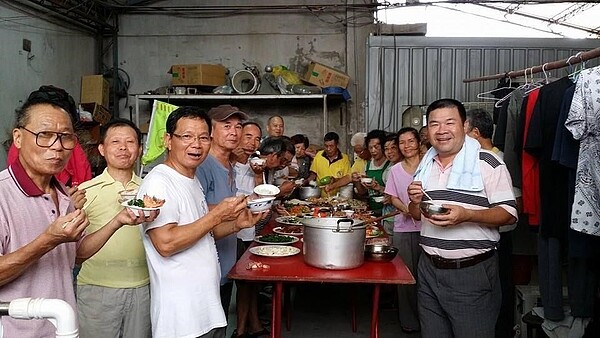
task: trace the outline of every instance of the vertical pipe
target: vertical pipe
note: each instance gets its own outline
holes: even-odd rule
[[[118,73],[118,34],[119,26],[118,17],[119,16],[115,15],[115,21],[114,30],[112,35],[113,41],[113,64],[112,68],[113,86],[113,105],[112,114],[113,118],[115,117],[119,117],[119,100],[117,91],[118,79],[119,74]]]

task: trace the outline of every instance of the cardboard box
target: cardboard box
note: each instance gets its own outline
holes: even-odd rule
[[[316,85],[320,87],[338,87],[347,88],[350,78],[348,75],[319,63],[311,62],[308,67],[308,69],[303,80],[309,83]]]
[[[97,103],[94,102],[90,103],[81,103],[82,108],[86,111],[91,112],[93,120],[103,125],[110,121],[112,118],[112,114],[103,106]]]
[[[81,82],[81,86],[80,103],[97,103],[108,109],[109,103],[109,82],[100,75],[89,75],[87,76],[82,76]]]
[[[176,85],[199,86],[220,86],[226,84],[226,79],[225,75],[226,71],[225,67],[219,64],[187,64],[183,65],[172,65],[169,70],[168,73],[172,75],[171,85],[177,86]]]

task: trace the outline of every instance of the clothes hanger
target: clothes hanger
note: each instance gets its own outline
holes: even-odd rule
[[[491,100],[495,101],[500,100],[500,98],[494,96],[489,95],[499,91],[507,89],[514,89],[512,86],[512,78],[509,77],[507,72],[504,78],[503,78],[499,81],[499,85],[502,85],[504,80],[505,82],[507,78],[509,80],[508,85],[501,86],[488,91],[482,92],[478,94],[477,93],[477,98],[482,99]]]
[[[582,52],[578,52],[574,57],[579,59],[580,60],[580,64],[578,67],[576,64],[574,72],[570,74],[569,73],[569,77],[573,82],[577,82],[579,75],[584,69],[585,71],[585,62],[582,58],[581,56]],[[567,59],[570,60],[570,59],[571,58]],[[571,65],[570,62],[569,65]]]
[[[523,77],[524,75],[524,83],[521,85],[515,88],[512,92],[501,98],[493,105],[497,108],[500,108],[503,102],[510,98],[515,91],[518,90],[528,90],[530,85],[529,80],[527,76],[527,71],[531,69],[532,70],[533,70],[533,66],[532,68],[526,68],[525,67]]]

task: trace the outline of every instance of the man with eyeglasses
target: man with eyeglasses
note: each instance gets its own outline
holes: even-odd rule
[[[99,231],[86,235],[84,231],[89,222],[85,211],[75,207],[63,184],[53,176],[62,171],[76,145],[72,117],[59,102],[50,99],[30,96],[21,108],[17,110],[16,125],[12,132],[14,145],[19,149],[19,158],[0,174],[0,299],[9,300],[26,297],[63,299],[75,309],[75,297],[72,280],[72,271],[76,262],[80,263],[93,255],[103,246],[110,236],[125,224],[138,224],[145,220],[153,220],[158,212],[154,212],[147,219],[126,209],[114,217]],[[2,322],[4,337],[54,337],[56,328],[48,320],[23,321],[4,316]]]
[[[154,222],[143,223],[142,234],[150,274],[152,337],[183,337],[224,337],[227,323],[225,314],[220,300],[219,281],[227,272],[220,269],[215,241],[257,223],[264,214],[252,215],[248,209],[245,196],[227,197],[211,208],[208,207],[205,192],[196,174],[197,167],[207,158],[211,147],[211,119],[197,107],[179,107],[167,117],[164,142],[168,152],[165,162],[153,168],[142,183],[138,195],[146,194],[166,200],[159,215]]]
[[[63,170],[54,176],[68,187],[75,187],[80,183],[90,180],[92,176],[91,166],[88,160],[85,152],[80,144],[77,141],[72,149],[71,156]],[[38,90],[31,93],[29,99],[33,101],[51,101],[57,103],[75,119],[77,119],[77,109],[73,100],[66,91],[60,88],[52,86],[41,86]],[[19,151],[13,143],[9,149],[7,156],[7,166],[15,162],[19,155]],[[43,135],[40,137],[42,142],[48,142],[53,135]],[[76,189],[70,189],[69,192],[74,193]]]

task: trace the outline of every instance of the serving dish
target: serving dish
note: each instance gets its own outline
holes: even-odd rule
[[[287,245],[295,243],[299,241],[299,238],[294,236],[289,235],[273,234],[267,234],[269,235],[256,236],[254,240],[258,243],[269,245]]]
[[[278,245],[265,245],[252,247],[249,250],[251,253],[259,256],[272,257],[283,257],[295,255],[300,253],[300,249],[292,246]]]
[[[299,236],[303,235],[303,226],[301,225],[289,225],[291,226],[287,226],[277,227],[273,228],[273,232],[278,234]]]

